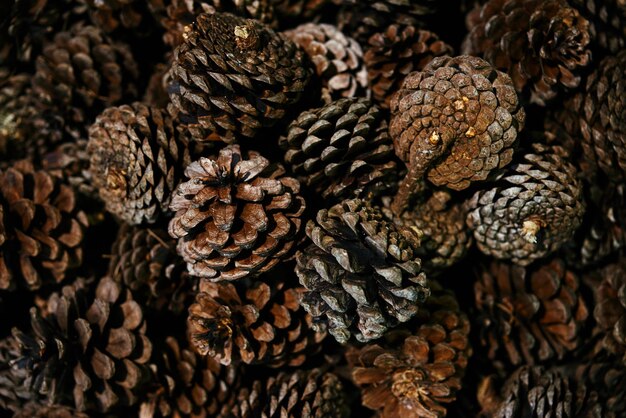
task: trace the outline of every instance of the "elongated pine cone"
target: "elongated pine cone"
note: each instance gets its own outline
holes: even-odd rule
[[[165,110],[154,108],[136,102],[131,105],[107,108],[89,129],[89,138],[88,151],[90,155],[90,169],[93,182],[106,206],[107,210],[130,224],[153,223],[167,210],[174,190],[183,177],[183,170],[190,162],[187,140],[176,127],[173,120]]]
[[[463,53],[480,56],[511,76],[516,89],[524,98],[543,105],[546,101],[555,98],[560,91],[575,89],[579,85],[584,68],[591,62],[591,48],[592,28],[587,20],[565,0],[489,0],[483,5],[476,8],[468,17],[468,26],[470,31],[463,44]]]
[[[316,220],[307,222],[306,231],[313,244],[303,251],[298,252],[296,272],[302,285],[309,290],[303,295],[302,305],[319,322],[326,325],[330,333],[341,343],[346,343],[353,334],[360,341],[369,341],[381,337],[386,330],[407,321],[417,313],[419,308],[430,294],[425,275],[421,270],[420,260],[416,255],[420,235],[413,230],[396,228],[394,224],[384,219],[382,212],[378,208],[369,206],[361,200],[345,200],[331,208],[321,210],[317,213]]]
[[[345,35],[334,26],[329,24],[306,23],[285,32],[286,36],[305,51],[315,66],[317,76],[322,84],[322,97],[327,103],[346,97],[364,97],[367,93],[368,84],[367,77],[367,72],[363,62],[363,52],[360,45],[353,39]]]
[[[172,82],[170,89],[170,98],[175,108],[180,111],[179,119],[192,131],[194,139],[201,141],[214,140],[235,141],[237,135],[253,138],[260,128],[272,126],[285,116],[289,108],[298,102],[312,74],[305,60],[305,53],[283,35],[256,21],[243,19],[227,13],[203,14],[198,16],[186,35],[186,39],[175,51],[170,75]]]
[[[141,307],[132,297],[130,292],[108,278],[104,278],[99,282],[94,296],[90,296],[86,288],[80,283],[64,287],[62,294],[54,293],[47,303],[48,315],[31,307],[31,321],[32,333],[27,334],[14,329],[13,334],[20,342],[23,356],[19,364],[32,374],[31,388],[33,392],[45,397],[52,403],[74,405],[79,411],[90,410],[105,412],[118,406],[135,404],[146,385],[152,378],[147,363],[151,356],[152,346],[145,334],[146,328]]]
[[[312,317],[301,308],[300,301],[304,288],[295,287],[283,280],[265,276],[271,282],[271,286],[261,281],[250,283],[214,283],[202,281],[194,304],[189,309],[188,325],[193,345],[201,355],[209,355],[225,365],[242,360],[245,364],[264,364],[272,367],[291,366],[299,366],[306,360],[307,356],[316,352],[326,335],[323,329],[313,330]],[[280,269],[276,275],[281,275]]]
[[[499,259],[507,259],[521,265],[526,265],[557,250],[572,237],[581,223],[585,208],[582,193],[582,185],[576,174],[576,169],[567,160],[567,156],[562,148],[557,146],[550,147],[540,144],[533,144],[530,152],[526,153],[519,162],[509,167],[504,175],[493,188],[477,192],[467,203],[469,210],[467,224],[473,233],[479,249],[484,253]]]
[[[575,273],[567,268],[562,260],[554,259],[550,261],[545,261],[527,268],[494,261],[488,266],[483,267],[474,288],[477,313],[476,320],[481,343],[486,349],[489,360],[517,366],[524,364],[534,365],[556,360],[562,360],[566,355],[583,346],[587,339],[586,326],[589,313],[580,288],[579,279]]]
[[[37,289],[44,285],[60,283],[75,269],[81,265],[83,252],[82,248],[84,232],[88,225],[87,216],[77,206],[75,194],[71,188],[46,171],[35,171],[30,163],[21,162],[0,173],[0,289],[13,289],[17,286],[24,286],[32,290]]]
[[[365,52],[364,59],[367,70],[369,83],[373,98],[381,108],[388,109],[393,93],[400,89],[406,76],[414,71],[422,71],[426,65],[436,57],[453,54],[453,48],[443,41],[435,34],[429,31],[416,28],[416,26],[392,24],[381,32],[373,34],[368,41],[368,47]]]
[[[363,98],[338,99],[320,108],[305,111],[289,125],[287,135],[280,138],[279,145],[286,150],[285,161],[301,182],[320,194],[326,200],[341,198],[374,196],[392,188],[397,179],[398,169],[391,140],[387,132],[387,125],[383,111],[368,100]]]

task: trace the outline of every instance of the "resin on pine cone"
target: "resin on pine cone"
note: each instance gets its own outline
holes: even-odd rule
[[[386,330],[408,320],[415,315],[430,293],[425,276],[421,270],[420,259],[416,256],[420,233],[412,229],[399,228],[385,219],[378,208],[369,206],[360,199],[346,200],[330,208],[318,211],[315,221],[308,221],[306,231],[313,244],[298,253],[296,270],[301,284],[307,288],[301,304],[318,322],[327,326],[329,332],[341,343],[346,343],[353,334],[360,341],[369,341],[381,337]]]
[[[187,167],[185,173],[189,180],[179,185],[172,199],[170,209],[176,212],[169,225],[169,234],[178,240],[177,250],[187,263],[188,270],[192,275],[217,281],[238,279],[246,276],[259,274],[269,270],[286,257],[295,243],[305,205],[304,199],[299,195],[300,183],[295,179],[283,176],[285,172],[281,164],[273,164],[256,152],[250,151],[245,159],[237,145],[230,145],[221,150],[217,159],[202,158]]]
[[[326,199],[373,196],[393,188],[396,181],[398,169],[391,140],[387,132],[387,125],[383,111],[368,100],[363,98],[338,99],[320,108],[304,111],[289,126],[287,134],[279,139],[279,143],[285,151],[285,161],[301,182]]]
[[[218,140],[234,142],[237,136],[254,137],[261,128],[272,126],[284,118],[290,108],[298,102],[310,78],[312,72],[309,68],[303,51],[287,38],[254,20],[247,20],[227,13],[203,14],[198,16],[186,35],[184,42],[176,48],[170,75],[172,82],[169,91],[173,106],[180,111],[179,119],[192,131],[194,139],[199,141]]]
[[[421,72],[413,72],[406,77],[401,88],[391,99],[391,119],[389,131],[394,143],[396,155],[407,164],[408,172],[392,205],[394,213],[400,213],[407,207],[409,198],[422,192],[420,184],[425,176],[432,184],[456,190],[466,189],[473,182],[485,180],[493,172],[506,166],[512,159],[518,132],[523,128],[525,116],[509,76],[498,71],[487,62],[477,57],[459,56],[434,58]]]

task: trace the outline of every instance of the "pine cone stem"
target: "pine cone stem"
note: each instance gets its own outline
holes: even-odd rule
[[[425,189],[425,184],[423,180],[425,172],[425,167],[417,167],[416,165],[412,165],[409,170],[406,176],[402,181],[391,205],[391,209],[394,214],[399,216],[408,208],[410,200],[414,197],[423,193]]]

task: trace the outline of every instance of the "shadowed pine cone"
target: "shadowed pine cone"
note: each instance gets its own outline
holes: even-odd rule
[[[177,212],[169,225],[169,234],[178,240],[177,250],[187,263],[188,270],[192,275],[217,281],[238,279],[246,276],[259,274],[269,270],[285,257],[293,246],[301,224],[301,215],[305,208],[305,201],[299,194],[299,182],[295,179],[283,176],[285,172],[281,164],[273,164],[256,152],[249,151],[245,160],[238,145],[231,145],[221,150],[217,159],[202,158],[186,167],[185,174],[190,180],[179,184],[169,209]]]
[[[623,393],[626,393],[626,368],[623,363],[612,359],[604,359],[598,360],[596,356],[591,362],[582,363],[576,372],[576,377],[578,381],[583,381],[588,382],[598,394],[601,402],[605,408],[603,418],[618,418],[626,416],[626,398]]]
[[[130,224],[154,223],[162,213],[167,211],[174,189],[182,178],[184,167],[190,163],[187,139],[182,135],[166,111],[146,106],[138,102],[106,109],[89,129],[89,137],[88,152],[90,156],[90,168],[93,184],[98,190],[107,210]]]
[[[78,0],[78,2],[83,4],[88,8],[90,17],[94,24],[106,32],[112,32],[120,27],[131,29],[137,28],[142,23],[142,18],[148,14],[148,10],[146,6],[162,2],[162,0]]]
[[[309,290],[303,295],[302,305],[318,322],[326,325],[330,333],[341,343],[346,343],[353,334],[361,342],[380,338],[386,330],[408,320],[418,312],[419,307],[430,294],[425,275],[421,270],[420,259],[415,255],[419,244],[419,234],[413,230],[396,228],[394,224],[384,219],[379,208],[369,206],[361,200],[345,200],[331,208],[318,211],[316,221],[309,221],[306,227],[307,234],[313,243],[303,251],[298,252],[296,272],[302,285]]]
[[[37,402],[29,402],[13,415],[13,418],[91,418],[88,414],[80,412],[70,407],[62,405],[49,405]]]
[[[65,279],[68,273],[80,266],[82,261],[82,244],[84,232],[88,225],[86,214],[77,208],[75,195],[71,188],[46,171],[35,171],[30,163],[21,162],[0,173],[0,289],[14,289],[16,285],[25,286],[33,291],[45,285],[59,283]]]
[[[557,146],[550,147],[540,144],[532,144],[532,151],[527,153],[515,164],[507,168],[505,175],[497,181],[495,187],[477,192],[467,203],[469,209],[467,224],[473,233],[479,249],[484,253],[499,259],[507,259],[521,265],[526,265],[557,250],[572,237],[581,223],[585,208],[583,200],[581,182],[577,179],[575,167],[567,161],[567,156],[562,148]]]
[[[152,346],[145,334],[146,328],[141,307],[132,297],[130,292],[108,278],[104,278],[99,282],[94,296],[90,296],[81,282],[63,288],[62,294],[54,293],[47,303],[48,314],[44,316],[35,308],[31,308],[31,321],[32,333],[26,334],[14,328],[13,335],[20,341],[23,357],[18,364],[32,374],[32,391],[46,397],[51,403],[72,404],[80,411],[88,410],[109,411],[112,407],[135,404],[151,377],[147,363],[151,355]]]
[[[485,180],[495,170],[502,168],[512,160],[518,132],[523,128],[525,117],[509,76],[496,70],[487,62],[477,57],[460,56],[435,58],[420,72],[413,72],[406,77],[400,90],[391,99],[391,119],[389,131],[394,143],[396,154],[406,163],[409,170],[392,205],[393,212],[400,213],[407,205],[409,198],[421,192],[419,184],[425,175],[435,186],[444,186],[454,190],[465,190],[472,182]]]
[[[575,273],[567,269],[564,262],[558,259],[544,261],[529,268],[493,261],[490,266],[482,267],[478,280],[474,286],[477,313],[476,320],[481,343],[486,348],[489,361],[503,361],[516,366],[525,364],[534,365],[556,360],[562,360],[566,355],[583,346],[587,339],[585,328],[589,314],[579,286],[579,280]]]
[[[300,98],[312,74],[305,61],[305,54],[283,35],[256,21],[243,19],[227,13],[203,14],[199,15],[186,33],[185,41],[177,47],[170,73],[172,83],[169,90],[172,103],[180,112],[179,119],[189,127],[195,139],[199,141],[216,140],[234,142],[237,136],[254,137],[259,129],[275,125]]]
[[[188,326],[194,348],[202,355],[208,355],[226,365],[240,360],[247,364],[264,364],[272,367],[291,366],[299,366],[306,360],[307,356],[316,352],[326,335],[324,330],[313,330],[311,316],[300,307],[300,301],[304,289],[288,285],[287,280],[275,279],[271,277],[271,285],[259,281],[252,283],[213,283],[206,281],[201,281],[199,292],[196,297],[196,303],[189,308]],[[279,270],[276,275],[280,277],[284,273]]]
[[[0,414],[6,410],[11,410],[14,414],[18,412],[31,397],[27,383],[27,371],[16,367],[10,367],[20,358],[20,348],[16,339],[9,336],[0,341]]]
[[[422,30],[410,25],[402,25],[392,24],[381,32],[373,34],[368,41],[369,46],[365,52],[364,59],[367,70],[369,82],[373,98],[381,108],[388,109],[392,94],[400,89],[406,76],[414,71],[422,71],[426,65],[436,57],[453,54],[453,48],[443,41],[435,34],[426,30]]]
[[[571,0],[570,3],[580,11],[592,24],[594,28],[594,36],[595,40],[602,48],[606,49],[615,54],[623,50],[626,43],[626,3],[622,0]]]
[[[559,91],[575,89],[579,85],[584,68],[591,62],[590,42],[592,35],[592,28],[589,22],[564,0],[489,0],[483,6],[478,6],[467,17],[469,32],[463,44],[463,53],[481,56],[500,70],[509,74],[517,91],[522,94],[524,98],[541,105],[557,96]]]
[[[379,194],[392,188],[397,179],[398,169],[391,140],[388,135],[386,122],[384,113],[367,99],[362,98],[338,99],[320,108],[302,112],[296,120],[289,125],[287,136],[280,137],[279,144],[285,150],[285,161],[302,182],[321,195],[326,201],[339,198],[366,197]]]
[[[98,191],[93,187],[93,182],[89,168],[89,155],[87,151],[88,140],[84,139],[78,139],[74,141],[61,144],[53,150],[42,157],[41,163],[44,169],[56,176],[61,178],[78,192],[96,201],[98,197]]]
[[[367,72],[363,62],[363,53],[361,47],[356,41],[340,32],[335,26],[327,24],[306,23],[283,33],[306,52],[315,67],[317,76],[322,83],[322,98],[327,103],[346,97],[365,97],[368,92]]]

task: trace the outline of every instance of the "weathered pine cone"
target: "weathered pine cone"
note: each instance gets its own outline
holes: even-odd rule
[[[424,191],[419,185],[424,177],[437,186],[443,186],[455,190],[465,190],[472,182],[485,180],[495,170],[505,167],[512,159],[518,133],[524,125],[525,113],[519,102],[509,76],[496,70],[487,62],[477,57],[460,56],[435,58],[420,72],[413,72],[406,77],[401,89],[391,99],[391,119],[389,131],[398,157],[406,163],[409,170],[392,205],[394,213],[402,213],[411,197]]]
[[[285,172],[281,164],[272,164],[258,153],[249,151],[245,160],[238,146],[230,145],[221,150],[217,159],[202,158],[187,167],[185,173],[189,180],[180,184],[173,197],[170,209],[176,212],[169,225],[169,234],[178,240],[177,250],[187,263],[188,270],[192,275],[217,281],[238,279],[246,276],[259,274],[269,270],[287,255],[295,243],[295,237],[301,226],[301,215],[305,208],[305,201],[299,194],[299,182],[295,179],[283,176]]]
[[[285,161],[299,180],[328,201],[342,198],[375,196],[394,187],[397,177],[398,168],[394,154],[392,142],[387,132],[387,125],[383,111],[368,100],[363,98],[338,99],[320,108],[304,111],[290,124],[286,135],[279,139],[280,146],[286,150]]]
[[[183,177],[183,170],[190,162],[187,140],[176,127],[173,120],[166,111],[141,104],[137,102],[130,105],[107,108],[89,129],[89,137],[88,152],[90,156],[90,170],[94,187],[98,189],[100,195],[108,211],[130,224],[153,223],[167,210],[174,190]]]
[[[575,169],[567,160],[567,156],[561,147],[533,144],[530,152],[526,153],[518,162],[509,167],[493,188],[476,192],[467,203],[469,209],[467,224],[473,233],[479,249],[484,253],[499,259],[507,259],[521,265],[526,265],[557,250],[572,237],[581,223],[585,208],[582,195],[582,186]]]
[[[303,295],[302,305],[319,322],[326,325],[330,334],[341,343],[346,343],[353,334],[360,341],[369,341],[379,338],[389,329],[412,318],[430,294],[424,273],[420,271],[420,260],[416,255],[416,248],[419,244],[419,234],[413,230],[396,228],[394,224],[384,219],[380,210],[357,199],[344,201],[330,208],[318,211],[315,221],[309,221],[306,227],[307,234],[313,243],[303,251],[298,252],[296,272],[302,285],[309,290]]]
[[[180,111],[179,120],[187,125],[196,140],[201,141],[216,140],[235,141],[237,136],[254,137],[259,129],[275,125],[300,98],[312,74],[305,59],[305,53],[283,35],[276,33],[268,27],[254,20],[247,20],[227,13],[203,14],[198,15],[186,35],[185,41],[176,48],[170,75],[172,82],[169,92],[174,107]]]

